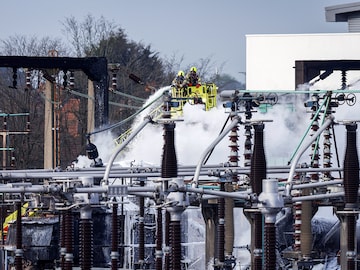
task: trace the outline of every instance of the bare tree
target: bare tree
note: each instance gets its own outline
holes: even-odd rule
[[[74,16],[68,17],[62,23],[64,27],[63,33],[66,35],[69,40],[71,45],[73,46],[74,52],[77,57],[84,57],[85,55],[89,56],[89,52],[93,50],[100,42],[107,39],[116,32],[119,28],[115,23],[107,21],[102,15],[98,20],[93,15],[88,14],[81,23]]]
[[[24,35],[15,35],[11,36],[4,40],[0,40],[1,47],[0,48],[0,54],[10,56],[47,56],[50,51],[56,50],[59,56],[67,54],[68,50],[59,38],[51,38],[47,36],[42,38],[39,38],[35,36],[28,37]]]
[[[210,56],[205,58],[200,58],[197,62],[193,62],[192,64],[187,66],[186,70],[190,70],[191,65],[192,66],[196,66],[200,77],[201,77],[202,82],[206,82],[214,80],[213,79],[213,78],[222,73],[223,65],[224,67],[225,63],[218,65],[214,62],[212,61],[212,57]]]

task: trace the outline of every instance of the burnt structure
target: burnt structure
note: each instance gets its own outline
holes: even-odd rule
[[[38,70],[47,69],[58,69],[66,71],[82,70],[95,84],[96,93],[94,98],[98,101],[95,104],[95,125],[99,127],[108,124],[109,109],[108,106],[109,102],[108,89],[108,67],[107,59],[103,57],[71,58],[72,57],[39,57],[17,56],[0,56],[0,67],[6,67],[13,68],[14,74],[16,74],[18,68],[40,69]],[[16,81],[14,86],[16,87]]]

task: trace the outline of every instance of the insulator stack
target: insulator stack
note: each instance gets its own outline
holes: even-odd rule
[[[21,202],[16,202],[17,215],[16,218],[16,243],[15,260],[15,264],[16,270],[20,270],[24,269],[22,267],[23,252],[22,247],[22,230],[21,211]]]
[[[31,81],[31,70],[27,69],[26,72],[26,90],[30,90],[32,88]]]
[[[172,220],[170,223],[170,234],[171,240],[170,238],[171,246],[171,261],[170,266],[171,264],[171,270],[180,270],[181,268],[181,229],[180,220]]]
[[[230,150],[230,154],[229,158],[230,166],[232,166],[236,167],[238,164],[239,157],[238,156],[238,136],[237,132],[238,130],[238,126],[235,126],[231,131],[229,136],[230,142],[230,146],[229,144]]]
[[[112,80],[111,89],[112,91],[116,91],[117,89],[117,75],[114,71],[114,73],[112,73],[112,78],[111,82]]]
[[[225,260],[225,252],[224,248],[225,242],[225,199],[223,198],[219,198],[218,201],[218,214],[217,235],[217,259],[218,263],[223,264]],[[220,191],[225,191],[225,183],[221,181],[220,186]]]
[[[265,261],[264,268],[262,269],[269,270],[275,270],[276,268],[276,248],[273,247],[276,247],[276,228],[274,223],[265,223],[265,234],[264,241]]]
[[[324,130],[323,134],[324,138],[323,147],[323,167],[326,168],[331,168],[332,163],[331,162],[331,143],[330,141],[331,137],[331,133],[330,128],[328,128]],[[331,172],[324,172],[323,176],[324,180],[330,180],[331,178]]]
[[[225,202],[225,222],[224,226],[225,231],[224,236],[224,241],[225,263],[230,261],[227,259],[229,259],[233,258],[234,240],[234,212],[233,210],[235,206],[234,199],[230,198],[224,198]],[[233,192],[234,188],[233,183],[229,182],[225,182],[225,191],[228,192]],[[233,181],[236,178],[232,177]]]
[[[75,86],[75,82],[74,73],[72,70],[70,73],[69,84],[69,86],[71,90],[74,90]]]
[[[232,257],[234,242],[234,213],[233,215],[234,201],[230,198],[225,199],[221,199],[221,201],[224,205],[223,207],[224,215],[223,222],[220,215],[218,224],[223,223],[223,244],[219,243],[219,246],[222,246],[224,251],[223,254],[223,261],[224,263],[227,257]],[[229,137],[230,141],[230,149],[229,162],[230,166],[234,167],[238,166],[239,157],[238,150],[238,124],[231,129]],[[234,172],[231,177],[231,181],[227,183],[220,183],[220,188],[232,193],[233,189],[232,183],[238,183],[239,179],[238,174]],[[217,258],[222,259],[222,256]]]
[[[7,128],[7,121],[8,117],[6,116],[5,115],[3,123],[3,127],[4,131],[5,131],[9,130]]]
[[[302,204],[301,209],[302,213],[301,214],[302,218],[301,231],[301,254],[303,258],[307,260],[311,258],[311,254],[313,243],[312,235],[311,222],[313,215],[312,202],[310,201],[303,201]],[[303,189],[302,193],[303,197],[310,194],[310,190],[308,189]]]
[[[258,195],[262,192],[262,180],[266,178],[266,161],[264,148],[263,141],[263,136],[264,124],[255,124],[254,127],[254,147],[251,159],[250,179],[251,183],[252,191]]]
[[[347,76],[346,71],[347,70],[342,70],[341,73],[341,77],[342,75],[341,79],[342,85],[341,84],[341,89],[343,90],[347,88],[347,81],[346,74]]]
[[[27,115],[27,116],[26,131],[30,132],[30,126],[31,128],[30,123],[30,115]]]
[[[293,234],[294,241],[293,250],[300,253],[301,251],[301,235],[302,215],[302,202],[294,202],[293,205],[293,213],[294,221],[293,225],[294,231],[294,236]],[[296,189],[292,191],[292,195],[295,199],[295,197],[300,197],[302,194],[302,190],[300,189]],[[302,175],[298,175],[294,180],[294,184],[300,184],[304,181]]]
[[[346,125],[347,133],[347,142],[344,161],[344,180],[345,202],[345,208],[350,208],[352,209],[356,207],[358,202],[359,178],[359,163],[357,150],[356,139],[356,131],[357,127],[356,123],[351,125]]]
[[[124,207],[122,203],[121,210],[121,215],[118,216],[118,231],[119,233],[118,244],[120,248],[119,249],[119,260],[120,268],[123,267],[124,263],[125,249],[125,220],[124,209],[123,209]]]
[[[294,222],[293,226],[294,230],[294,241],[293,250],[296,251],[300,252],[301,250],[301,236],[302,212],[302,203],[300,202],[296,202],[293,204]],[[293,197],[298,197],[301,195],[301,191],[299,190],[295,190],[293,194]]]
[[[312,143],[311,148],[312,152],[311,153],[311,167],[314,168],[319,168],[319,147],[317,144],[317,140],[316,140]],[[315,112],[317,109],[317,107],[318,105],[314,106],[312,108],[313,112],[314,111],[311,118],[314,120],[311,127],[312,135],[319,129],[319,124],[318,122],[319,116],[316,116]],[[311,176],[311,181],[316,182],[319,180],[319,175],[316,173],[312,173]],[[316,104],[318,104],[318,96],[317,95],[313,95],[313,102]]]
[[[144,207],[144,197],[141,196],[139,199],[139,263],[140,265],[144,263],[145,255],[145,237],[144,218],[145,214]],[[143,187],[145,185],[145,181],[141,181],[139,185]]]
[[[81,219],[80,222],[80,234],[81,240],[80,255],[81,253],[80,261],[80,265],[82,270],[90,270],[92,266],[93,257],[92,253],[93,247],[93,224],[91,220],[92,219]]]
[[[251,125],[245,125],[245,134],[244,151],[244,165],[245,167],[249,167],[251,165],[252,147],[252,138]]]
[[[72,270],[73,264],[73,237],[74,233],[73,230],[73,215],[71,210],[67,210],[65,214],[65,237],[64,239],[66,252],[65,257],[65,265],[64,269],[67,270]]]
[[[62,213],[60,219],[61,223],[60,228],[60,267],[61,269],[65,269],[65,256],[66,252],[65,243],[65,231],[66,233],[65,226],[65,215],[66,214]]]
[[[68,85],[68,80],[67,82],[68,76],[67,75],[67,71],[64,71],[63,80],[63,87],[65,90]]]
[[[12,87],[16,89],[17,87],[17,68],[14,67],[13,70],[13,76],[12,74],[13,79],[13,83]]]
[[[156,222],[157,226],[156,239],[156,249],[155,260],[156,258],[155,265],[155,269],[157,270],[161,270],[163,269],[162,264],[162,240],[163,242],[162,232],[163,228],[162,223],[162,209],[159,207],[157,210],[157,218]]]
[[[16,164],[15,165],[16,161],[15,155],[14,151],[11,151],[11,156],[10,167],[15,168]]]
[[[119,237],[118,230],[118,217],[117,212],[118,214],[118,203],[113,203],[112,210],[112,229],[111,248],[111,270],[117,270],[118,268],[118,257],[119,259],[118,244]]]

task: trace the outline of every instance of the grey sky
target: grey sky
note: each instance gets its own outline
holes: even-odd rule
[[[12,0],[2,2],[0,13],[0,39],[5,39],[14,34],[59,37],[64,37],[62,31],[63,27],[61,23],[66,17],[75,16],[80,22],[88,13],[98,18],[102,16],[120,26],[131,40],[149,45],[163,57],[174,55],[178,58],[184,56],[184,66],[205,58],[211,58],[214,65],[214,69],[223,65],[222,72],[227,73],[242,81],[244,77],[238,72],[245,71],[245,34],[333,33],[338,32],[347,32],[347,23],[331,23],[325,21],[325,7],[334,5],[350,3],[356,1],[336,0],[202,0],[185,0],[181,1],[167,0],[102,0],[68,0],[56,1],[36,0],[30,1]]]

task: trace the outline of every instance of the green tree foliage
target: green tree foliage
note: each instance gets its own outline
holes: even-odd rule
[[[128,117],[141,107],[142,103],[137,98],[147,99],[154,89],[157,89],[165,85],[166,79],[162,62],[157,53],[152,50],[150,45],[146,46],[140,43],[129,41],[123,31],[120,29],[106,40],[102,40],[97,47],[88,52],[88,56],[105,56],[108,60],[110,72],[108,80],[112,81],[112,76],[116,76],[117,84],[114,90],[110,84],[111,89],[109,98],[113,102],[133,106],[133,109],[127,107],[111,106],[109,116],[111,122],[115,122],[120,121]],[[140,78],[144,82],[143,86],[129,79],[129,74],[134,74]],[[127,96],[116,95],[117,91],[129,95]],[[129,127],[128,125],[119,130],[118,133]]]

